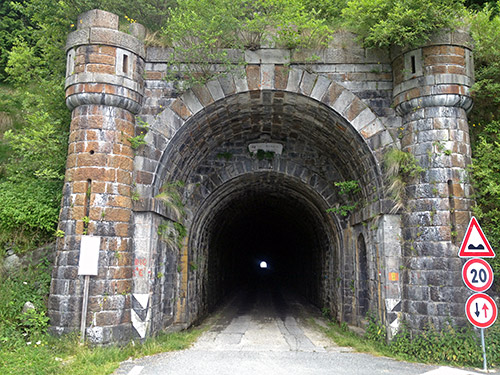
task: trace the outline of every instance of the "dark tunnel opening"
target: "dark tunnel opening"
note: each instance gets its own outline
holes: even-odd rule
[[[203,232],[208,234],[205,240],[207,263],[203,300],[209,311],[213,310],[224,298],[238,290],[284,290],[297,295],[320,308],[325,302],[325,282],[332,274],[331,260],[333,247],[325,226],[324,210],[321,211],[305,198],[297,194],[287,195],[269,188],[241,191],[233,196],[206,221]],[[260,268],[261,261],[267,262],[267,268]]]

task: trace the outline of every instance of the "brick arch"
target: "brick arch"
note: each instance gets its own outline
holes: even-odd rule
[[[145,139],[147,143],[138,149],[134,161],[137,192],[141,198],[134,205],[134,245],[137,258],[147,252],[150,261],[159,270],[166,266],[157,259],[170,257],[168,248],[160,243],[156,229],[161,222],[182,221],[191,234],[206,204],[214,197],[214,192],[223,190],[237,180],[247,180],[258,174],[270,173],[295,183],[297,191],[311,190],[317,198],[316,207],[329,220],[333,228],[329,236],[336,241],[327,243],[329,259],[338,258],[340,263],[350,247],[345,240],[339,218],[326,215],[327,208],[341,201],[331,185],[332,181],[355,179],[369,181],[360,198],[365,204],[350,216],[359,231],[368,231],[367,226],[358,224],[387,211],[382,201],[385,193],[380,165],[381,156],[385,147],[395,143],[382,122],[364,102],[346,88],[322,75],[309,73],[305,70],[272,65],[272,70],[265,66],[247,66],[244,75],[236,74],[218,78],[187,91],[181,96],[172,100],[150,123],[150,127]],[[195,168],[200,155],[206,156],[215,149],[203,144],[203,138],[220,134],[222,139],[230,135],[216,132],[221,129],[225,133],[226,125],[239,121],[239,111],[254,114],[254,105],[256,114],[263,116],[277,107],[276,101],[281,99],[296,110],[286,127],[298,124],[296,132],[305,136],[308,144],[316,147],[315,141],[322,143],[315,151],[336,154],[326,163],[342,170],[334,179],[328,180],[301,166],[285,167],[286,161],[276,157],[277,164],[286,169],[286,173],[276,173],[266,168],[252,166],[230,169],[219,168],[214,174],[220,173],[218,183],[199,183],[183,177],[183,173],[197,175]],[[202,279],[196,279],[193,285],[189,284],[189,261],[198,257],[199,248],[186,239],[180,253],[180,259],[171,262],[182,266],[182,285],[173,291],[177,297],[175,306],[170,306],[168,316],[177,324],[188,324],[198,317],[202,304],[198,292],[203,286]],[[188,183],[183,193],[186,202],[186,215],[183,219],[155,198],[164,182],[176,180]],[[330,307],[341,315],[341,298],[332,296],[338,292],[336,288],[317,289],[318,293],[326,293],[324,297],[331,300]],[[137,280],[135,294],[147,288],[141,280]],[[312,124],[317,131],[308,135],[308,124]],[[134,317],[133,324],[140,327],[145,323]],[[196,186],[206,189],[205,193],[196,191]],[[323,265],[333,269],[333,261]]]
[[[269,172],[295,179],[296,181],[317,190],[317,193],[325,205],[325,209],[332,207],[339,199],[338,195],[332,185],[325,179],[317,173],[309,170],[302,165],[292,161],[280,161],[282,171],[269,168],[254,168],[250,165],[242,165],[242,169],[234,168],[231,166],[223,167],[218,170],[214,171],[213,175],[209,175],[207,179],[218,181],[212,190],[218,189],[223,185],[231,181],[242,177],[246,175]],[[214,191],[207,191],[202,194],[203,202],[190,202],[196,210],[201,210],[205,200]],[[190,196],[191,190],[196,189],[191,186],[187,186],[187,195]],[[288,174],[284,171],[288,169],[294,172]]]
[[[264,64],[262,65],[248,65],[242,74],[231,74],[214,79],[203,85],[197,86],[187,91],[181,96],[171,101],[165,109],[156,116],[145,139],[148,144],[136,156],[135,166],[137,187],[142,196],[152,196],[157,190],[159,171],[165,158],[164,153],[168,145],[181,128],[196,116],[205,111],[209,112],[210,106],[217,102],[242,93],[255,92],[269,90],[295,94],[309,98],[316,102],[326,106],[334,112],[357,133],[374,156],[375,160],[380,160],[383,148],[395,142],[388,130],[379,118],[360,98],[338,83],[322,75],[297,68],[289,68],[282,65]]]

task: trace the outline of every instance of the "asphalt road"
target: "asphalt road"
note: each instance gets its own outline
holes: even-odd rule
[[[123,362],[114,375],[154,375],[165,374],[208,375],[287,374],[336,374],[375,375],[380,374],[417,375],[462,375],[479,374],[481,372],[397,361],[388,358],[353,352],[351,348],[337,346],[322,333],[317,324],[324,324],[322,318],[316,309],[286,293],[276,290],[246,290],[237,294],[224,306],[209,318],[210,329],[203,334],[191,348],[183,351],[167,353]]]

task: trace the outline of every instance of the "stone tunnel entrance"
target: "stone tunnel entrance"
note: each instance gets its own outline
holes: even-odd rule
[[[374,311],[392,337],[403,318],[417,331],[429,324],[441,328],[449,319],[461,326],[466,295],[460,276],[461,260],[456,257],[456,241],[466,230],[472,203],[465,170],[471,159],[466,111],[473,105],[468,91],[473,82],[470,36],[460,31],[436,37],[414,50],[371,51],[358,46],[351,35],[337,34],[329,47],[319,52],[270,49],[234,52],[246,63],[241,71],[215,77],[180,94],[165,76],[172,54],[168,49],[144,46],[141,26],[134,23],[131,34],[118,31],[118,16],[95,9],[80,16],[77,29],[68,36],[67,55],[66,102],[72,113],[66,173],[59,227],[66,235],[59,239],[49,301],[52,330],[60,334],[79,328],[84,277],[78,274],[78,260],[83,236],[99,236],[98,273],[90,279],[86,334],[94,343],[124,342],[135,336],[146,337],[168,327],[188,325],[201,318],[234,287],[260,279],[254,267],[261,258],[269,264],[267,284],[284,283],[316,305],[330,310],[337,320],[359,325],[367,311]],[[406,210],[394,213],[391,192],[382,175],[384,156],[391,150],[407,152],[426,169],[407,186]],[[158,194],[180,185],[182,209],[160,202]],[[343,193],[341,184],[356,182],[359,190]]]
[[[339,295],[334,295],[332,285],[337,276],[339,243],[333,220],[327,215],[325,204],[318,195],[298,179],[287,177],[274,172],[259,172],[241,176],[228,182],[215,191],[201,210],[193,228],[194,234],[190,241],[190,246],[197,249],[197,258],[206,259],[206,267],[202,272],[201,278],[205,284],[201,286],[201,303],[209,310],[227,294],[241,287],[273,290],[284,288],[302,296],[315,305],[320,307],[337,305]],[[262,261],[266,262],[267,268],[259,267]]]
[[[207,106],[180,126],[164,115],[159,116],[155,138],[170,131],[175,134],[168,142],[153,181],[153,197],[181,181],[185,215],[181,217],[172,214],[168,209],[150,214],[135,212],[136,233],[141,233],[153,223],[153,238],[135,236],[136,257],[149,258],[148,266],[162,277],[154,279],[152,315],[153,331],[172,324],[188,325],[206,315],[226,296],[239,287],[277,287],[284,286],[340,320],[360,324],[369,309],[384,313],[383,299],[378,272],[385,245],[376,237],[387,230],[382,208],[383,192],[380,168],[364,137],[341,115],[324,104],[303,95],[282,91],[260,90],[249,91],[226,97]],[[157,227],[175,222],[186,229],[187,235],[182,249],[178,250],[164,243],[155,233]],[[356,114],[367,108],[351,94],[346,94],[344,105]],[[357,188],[347,194],[337,186],[347,182],[355,182]],[[149,290],[144,281],[136,277],[136,289]],[[343,215],[329,208],[350,207]],[[160,129],[168,118],[174,129]],[[258,268],[260,261],[268,262],[268,269]],[[377,121],[374,115],[365,115],[363,119]],[[145,251],[143,241],[150,241],[149,250]],[[399,234],[399,225],[392,236]],[[135,325],[144,324],[136,318]]]

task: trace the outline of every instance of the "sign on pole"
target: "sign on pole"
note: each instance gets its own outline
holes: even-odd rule
[[[487,290],[492,286],[493,282],[494,276],[492,268],[485,260],[478,258],[474,258],[467,261],[464,265],[462,271],[462,277],[464,282],[468,288],[476,292],[483,292]]]
[[[487,328],[491,326],[495,321],[497,317],[497,307],[493,299],[489,296],[483,293],[475,293],[467,300],[465,310],[467,317],[471,323],[475,326],[479,328]]]
[[[88,303],[89,286],[90,276],[98,275],[98,266],[100,243],[100,236],[81,236],[80,253],[78,271],[78,275],[84,275],[84,288],[81,318],[81,336],[80,338],[82,344],[85,339],[86,319]]]
[[[98,263],[100,243],[100,236],[82,236],[81,238],[80,255],[79,260],[78,275],[91,275],[93,276],[98,275]]]
[[[475,259],[471,259],[465,263],[462,269],[462,277],[464,282],[469,289],[478,292],[483,292],[490,288],[493,282],[493,271],[490,265],[479,257],[494,258],[495,254],[475,217],[472,217],[469,224],[458,254],[460,258],[476,257]],[[493,299],[489,296],[483,293],[476,293],[469,297],[465,306],[465,312],[467,317],[471,324],[481,329],[481,339],[483,355],[483,369],[487,372],[487,364],[486,349],[484,337],[484,329],[489,327],[497,320],[497,307]]]
[[[460,248],[458,256],[462,258],[473,257],[494,258],[495,254],[492,248],[478,223],[475,217],[472,217],[466,232],[466,234]]]

